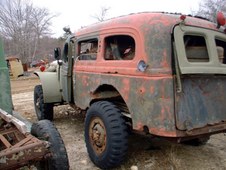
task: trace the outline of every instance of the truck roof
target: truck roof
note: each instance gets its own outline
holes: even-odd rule
[[[178,24],[183,21],[181,19],[182,14],[176,13],[155,12],[143,12],[141,13],[136,13],[118,17],[106,20],[106,21],[101,22],[84,27],[76,32],[75,31],[76,36],[80,36],[90,34],[88,33],[93,33],[106,30],[109,29],[128,27],[133,28],[139,31],[144,29],[147,27],[153,26],[161,24],[165,25],[165,29],[173,28],[176,24]],[[200,17],[194,17],[190,15],[186,15],[186,18],[184,24],[194,26],[217,30],[216,25],[216,24]]]

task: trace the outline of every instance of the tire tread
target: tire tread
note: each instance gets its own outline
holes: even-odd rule
[[[128,138],[127,127],[120,111],[113,103],[106,101],[99,101],[97,102],[92,104],[86,115],[85,124],[86,129],[85,130],[85,136],[86,146],[91,160],[99,167],[104,169],[108,168],[112,168],[117,166],[121,164],[125,157],[128,149]],[[89,142],[89,137],[88,133],[89,122],[93,115],[94,117],[96,113],[101,118],[105,125],[105,127],[109,134],[108,136],[109,140],[106,141],[110,142],[107,145],[109,144],[109,148],[106,149],[105,153],[102,154],[105,156],[100,156],[98,157],[94,152]]]
[[[58,131],[54,125],[53,124],[53,123],[48,120],[42,120],[38,122],[33,124],[31,130],[31,134],[41,139],[41,140],[45,140],[49,142],[50,142],[50,150],[53,156],[48,160],[49,164],[49,170],[67,170],[69,169],[69,165],[68,158],[65,146],[63,141]]]
[[[34,89],[34,102],[35,110],[38,120],[42,120],[46,119],[52,121],[53,119],[53,104],[48,103],[44,103],[44,101],[42,85],[36,85]],[[40,109],[38,109],[36,105],[36,101],[39,97],[40,103]]]

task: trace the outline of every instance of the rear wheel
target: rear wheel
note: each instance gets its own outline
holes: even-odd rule
[[[92,106],[88,109],[85,121],[85,140],[88,153],[90,158],[93,162],[95,164],[99,167],[105,169],[114,167],[120,165],[124,159],[126,155],[128,146],[128,135],[126,123],[119,109],[113,104],[109,102],[105,101],[100,101],[90,105]]]
[[[69,165],[67,153],[65,148],[64,143],[59,133],[53,124],[53,123],[48,120],[42,120],[38,122],[33,124],[31,130],[31,134],[35,136],[41,140],[44,140],[50,142],[50,146],[49,149],[51,153],[51,157],[45,160],[41,161],[34,166],[36,166],[38,170],[67,170],[69,169]]]
[[[34,104],[35,110],[38,120],[48,119],[49,120],[53,120],[53,104],[48,103],[44,103],[43,90],[41,85],[37,85],[36,87],[35,85],[34,92]]]

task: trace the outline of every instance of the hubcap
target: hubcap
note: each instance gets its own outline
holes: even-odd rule
[[[105,127],[103,122],[100,118],[96,117],[94,117],[91,121],[89,129],[89,136],[91,144],[93,148],[97,155],[99,155],[105,150],[106,146],[106,132]]]

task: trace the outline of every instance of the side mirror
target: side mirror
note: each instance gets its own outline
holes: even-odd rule
[[[72,34],[71,29],[70,31],[70,27],[67,26],[62,29],[64,30],[66,34]]]
[[[61,58],[61,49],[58,47],[54,49],[54,57],[56,60],[60,60]]]

